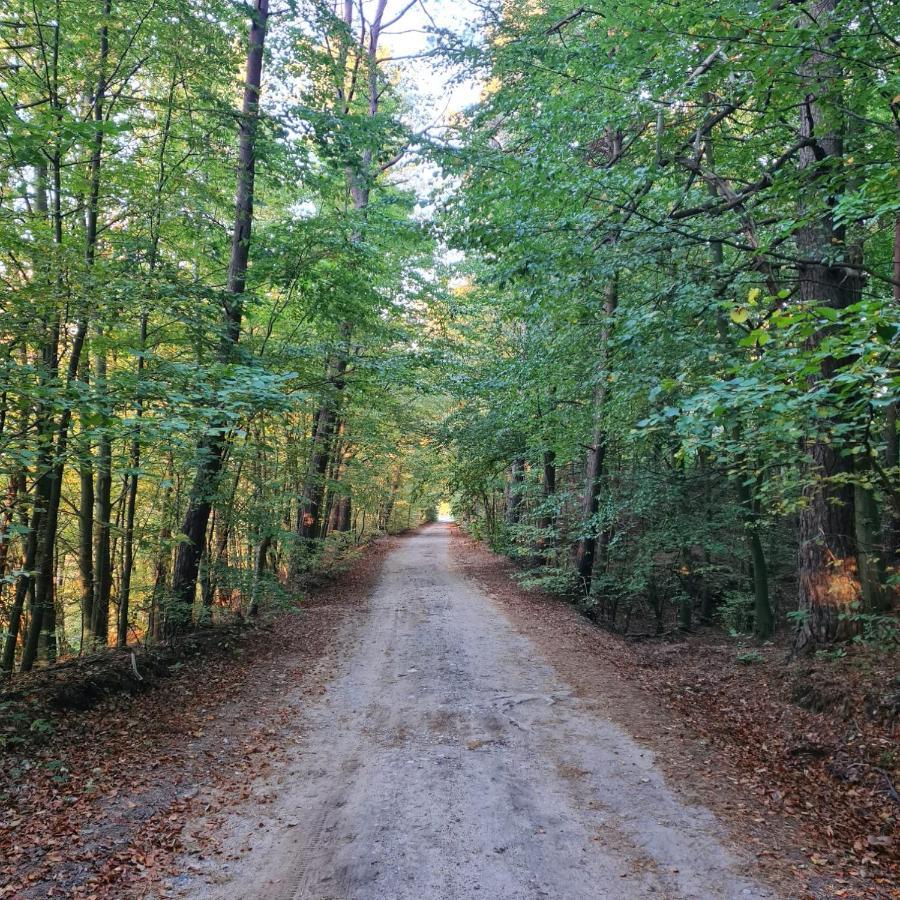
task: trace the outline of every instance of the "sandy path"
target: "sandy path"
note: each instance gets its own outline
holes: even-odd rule
[[[448,560],[448,529],[435,525],[402,540],[387,560],[365,614],[347,627],[337,671],[320,699],[306,708],[298,725],[298,741],[275,772],[253,785],[252,798],[231,808],[217,836],[218,858],[184,860],[186,874],[175,883],[180,897],[282,900],[405,900],[639,898],[773,897],[772,892],[746,875],[710,812],[686,805],[669,789],[650,752],[601,715],[590,701],[577,698],[536,648],[475,585],[454,571]]]

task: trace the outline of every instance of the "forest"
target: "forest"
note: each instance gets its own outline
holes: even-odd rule
[[[321,3],[270,31],[268,5],[109,2],[99,10],[93,3],[4,4],[2,255],[4,294],[0,463],[4,480],[2,570],[3,668],[8,671],[115,643],[165,639],[201,624],[255,615],[260,605],[281,603],[325,552],[333,554],[373,533],[415,523],[434,502],[426,477],[424,421],[434,403],[428,390],[429,347],[416,348],[435,288],[429,273],[433,240],[415,214],[415,196],[390,174],[411,143],[401,118],[410,101],[381,71],[378,17],[362,36]]]
[[[277,603],[319,559],[371,534],[420,522],[446,494],[473,531],[526,560],[533,584],[578,597],[596,619],[626,632],[634,615],[662,630],[715,620],[768,639],[777,623],[792,630],[798,652],[853,638],[892,639],[900,515],[897,421],[900,245],[896,9],[867,3],[677,5],[648,21],[643,4],[620,4],[614,12],[554,3],[527,11],[486,7],[480,42],[435,29],[427,54],[482,85],[480,101],[433,127],[417,128],[416,90],[379,42],[391,25],[381,4],[357,32],[352,7],[285,6],[269,28],[268,7],[213,3],[184,8],[163,2],[94,5],[10,3],[4,13],[2,247],[4,298],[0,424],[3,667],[7,672],[114,642],[163,638],[208,621],[255,614],[261,603]],[[415,177],[430,162],[443,179]]]
[[[635,641],[680,641],[714,633],[732,642],[749,669],[767,647],[785,667],[803,659],[877,670],[895,738],[900,688],[900,6],[885,0],[739,0],[579,4],[573,0],[436,2],[373,0],[0,0],[0,687],[67,660],[174,643],[209,627],[269,622],[383,536],[433,522],[446,506],[466,533],[509,559],[524,589],[565,599],[600,628]],[[877,767],[896,799],[897,753]]]
[[[900,475],[897,452],[900,229],[898,179],[897,11],[888,4],[821,3],[676,3],[648,21],[645,4],[617,4],[615,11],[552,3],[532,16],[499,18],[483,75],[489,88],[457,158],[462,189],[449,202],[450,231],[472,265],[471,280],[458,298],[464,390],[450,420],[460,507],[484,534],[532,560],[534,584],[580,595],[597,620],[627,631],[632,615],[654,622],[658,631],[719,618],[727,627],[769,638],[777,623],[792,631],[798,653],[853,638],[894,636]]]

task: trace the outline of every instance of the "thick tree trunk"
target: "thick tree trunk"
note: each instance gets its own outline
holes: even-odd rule
[[[336,517],[334,531],[344,533],[351,531],[352,513],[352,500],[350,494],[343,494],[339,499],[337,505]]]
[[[324,498],[326,475],[331,455],[331,447],[336,427],[336,413],[330,408],[324,405],[317,414],[310,461],[299,506],[296,532],[301,552],[305,550],[319,537],[322,502]]]
[[[264,45],[268,15],[268,0],[255,0],[250,28],[243,102],[240,129],[235,214],[226,296],[223,303],[223,328],[219,356],[224,363],[230,360],[240,335],[252,226],[256,152],[255,138],[259,114],[259,101],[262,79]],[[213,497],[225,457],[226,437],[221,428],[199,442],[196,460],[196,472],[181,530],[185,538],[179,545],[173,573],[173,596],[175,607],[167,619],[167,628],[176,631],[190,627],[200,561],[204,546]]]
[[[854,488],[846,480],[852,475],[852,464],[830,438],[813,438],[808,449],[813,481],[805,492],[806,503],[800,514],[799,607],[802,616],[795,638],[795,650],[806,651],[852,636],[856,628],[849,616],[852,604],[861,598],[855,535]],[[801,105],[800,137],[811,143],[799,153],[799,167],[810,175],[805,193],[815,195],[816,182],[823,176],[832,176],[842,157],[841,124],[834,113],[841,73],[832,56],[816,50],[804,68],[807,92]],[[844,246],[844,233],[827,210],[797,230],[797,242],[803,262],[798,267],[800,301],[842,310],[860,298],[860,274],[835,256],[835,248]],[[811,15],[822,24],[822,41],[829,41],[828,22],[837,0],[822,0],[811,5]],[[832,377],[841,363],[837,360],[826,360],[814,382]],[[821,333],[810,339],[814,347],[825,335]],[[824,210],[830,204],[830,196],[821,205]]]

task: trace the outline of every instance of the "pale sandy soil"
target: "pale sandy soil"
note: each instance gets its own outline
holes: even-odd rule
[[[181,873],[169,886],[169,896],[253,900],[465,900],[580,900],[590,898],[732,898],[777,896],[709,810],[687,800],[681,786],[668,780],[652,751],[632,738],[608,713],[608,703],[586,693],[473,581],[450,563],[450,528],[438,524],[401,540],[386,560],[377,586],[359,616],[345,622],[323,665],[327,671],[324,693],[312,702],[291,696],[293,688],[285,686],[284,706],[298,710],[295,734],[243,797],[219,798],[215,814],[192,822],[197,850],[181,859]]]

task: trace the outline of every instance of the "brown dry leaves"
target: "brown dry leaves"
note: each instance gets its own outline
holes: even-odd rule
[[[322,656],[342,619],[364,602],[391,541],[379,541],[332,583],[314,590],[299,610],[288,611],[267,625],[215,642],[152,690],[139,696],[119,694],[103,700],[86,712],[49,712],[36,707],[35,716],[47,724],[30,734],[27,743],[8,746],[0,764],[0,898],[56,897],[95,898],[141,896],[148,885],[173,872],[176,858],[182,849],[185,826],[194,815],[211,813],[224,796],[239,799],[250,779],[276,762],[286,734],[296,729],[297,708],[283,702],[289,687],[302,696],[322,690],[309,676],[314,664]]]

